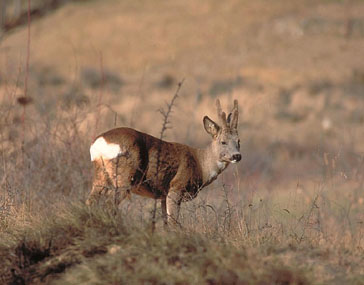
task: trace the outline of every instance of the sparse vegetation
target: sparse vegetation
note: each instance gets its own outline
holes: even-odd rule
[[[364,284],[364,148],[363,116],[364,112],[362,44],[363,1],[224,1],[208,2],[185,1],[176,3],[117,1],[88,1],[81,5],[69,3],[33,23],[27,98],[23,95],[26,27],[10,30],[0,40],[0,284],[298,284]],[[166,139],[202,146],[207,142],[202,125],[202,115],[215,113],[213,103],[218,96],[224,107],[236,97],[242,107],[239,133],[242,144],[243,162],[228,169],[219,180],[201,192],[196,199],[182,205],[181,229],[165,230],[159,208],[156,214],[156,231],[151,231],[154,202],[134,195],[116,214],[110,209],[83,205],[91,187],[91,166],[89,156],[89,144],[95,134],[118,125],[130,126],[157,136],[163,122],[157,111],[172,94],[178,79],[187,77],[171,119],[173,127],[165,133]]]

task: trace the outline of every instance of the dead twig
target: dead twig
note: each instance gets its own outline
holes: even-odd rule
[[[162,129],[161,127],[160,138],[161,141],[164,138],[166,130],[170,129],[171,127],[171,123],[169,118],[176,100],[178,98],[181,87],[184,82],[185,79],[182,79],[178,84],[176,91],[170,102],[165,104],[167,108],[166,110],[162,109],[162,108],[158,110],[161,114],[163,118]],[[156,218],[156,212],[157,204],[156,199],[155,201],[152,213],[152,232],[156,231],[155,230]],[[156,167],[157,171],[156,175],[158,178],[158,174],[160,170],[160,157],[162,145],[161,143],[158,148],[157,157],[157,165]]]
[[[28,97],[27,99],[28,91],[28,85],[29,71],[30,51],[30,47],[31,39],[30,35],[31,15],[31,0],[28,0],[27,21],[27,42],[26,63],[25,70],[24,89],[23,101],[28,103]],[[24,164],[24,155],[25,135],[25,129],[26,105],[28,104],[22,104],[23,108],[22,117],[21,115],[22,131],[22,139],[21,144],[22,160]]]

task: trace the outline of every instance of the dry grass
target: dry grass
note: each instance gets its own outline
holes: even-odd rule
[[[354,229],[349,232],[338,232],[335,227],[326,229],[324,233],[318,229],[317,214],[313,209],[318,201],[314,200],[309,208],[303,209],[303,218],[288,218],[271,210],[271,223],[260,224],[262,220],[260,211],[267,213],[268,204],[260,210],[247,210],[246,216],[240,216],[241,221],[226,215],[227,207],[221,205],[216,217],[209,212],[212,206],[200,204],[198,209],[189,208],[185,213],[189,223],[183,222],[183,231],[165,232],[161,228],[153,234],[150,230],[150,219],[140,219],[137,209],[129,208],[114,215],[105,209],[95,208],[88,209],[80,203],[60,204],[48,208],[47,213],[29,215],[28,211],[20,216],[7,218],[11,224],[1,234],[2,242],[0,252],[3,263],[1,270],[2,283],[24,282],[28,284],[48,283],[63,284],[127,284],[134,283],[171,284],[321,284],[363,284],[362,270],[363,258],[362,241],[358,240],[361,234]],[[347,227],[350,220],[342,222],[343,215],[325,222],[321,226],[339,226]],[[229,210],[240,211],[236,206]]]
[[[33,24],[28,94],[32,101],[27,105],[24,126],[21,121],[22,107],[17,99],[22,96],[25,29],[20,28],[5,36],[0,44],[0,197],[0,281],[6,284],[117,284],[121,283],[174,284],[364,284],[364,200],[363,113],[364,65],[359,60],[364,42],[361,27],[363,4],[359,1],[277,1],[273,3],[264,1],[231,1],[222,4],[218,1],[156,3],[94,1],[69,4]],[[163,231],[161,213],[157,212],[157,231],[151,232],[153,201],[133,196],[114,217],[108,209],[84,207],[84,202],[90,188],[91,172],[88,149],[94,134],[114,126],[127,125],[158,136],[163,121],[157,111],[172,94],[177,82],[185,76],[186,80],[171,118],[173,128],[166,133],[168,139],[202,147],[207,141],[201,121],[204,114],[214,118],[214,101],[218,96],[224,105],[237,98],[242,106],[239,132],[242,141],[243,161],[237,166],[232,166],[194,200],[182,205],[181,230]],[[347,23],[354,25],[350,34],[345,28]],[[50,26],[53,32],[42,32]]]
[[[337,169],[343,161],[326,153],[322,158],[322,173],[316,176],[317,181],[306,179],[293,185],[285,178],[276,179],[276,185],[269,179],[259,177],[266,165],[257,167],[258,173],[243,173],[239,167],[233,167],[217,182],[201,193],[197,199],[182,206],[181,230],[163,231],[161,215],[157,212],[157,231],[151,232],[153,201],[136,197],[125,203],[115,217],[108,209],[85,207],[83,203],[88,192],[91,172],[87,151],[91,133],[82,131],[85,119],[82,113],[92,113],[92,106],[79,106],[74,102],[65,110],[56,108],[52,120],[42,121],[43,112],[32,111],[30,104],[28,115],[32,114],[32,120],[27,120],[25,133],[19,137],[3,139],[1,163],[3,167],[1,179],[1,233],[0,256],[4,260],[0,275],[4,284],[36,284],[40,283],[73,284],[147,283],[158,284],[288,284],[363,284],[363,189],[362,162],[350,164],[352,177],[343,177]],[[2,127],[4,131],[22,132],[22,126],[7,122],[16,116],[16,101],[3,111]],[[26,143],[21,149],[21,140],[24,135]],[[272,166],[272,171],[279,171],[279,166]]]

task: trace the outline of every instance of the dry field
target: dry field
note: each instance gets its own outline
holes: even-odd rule
[[[334,284],[364,284],[364,1],[307,0],[145,1],[89,1],[70,1],[34,16],[31,26],[29,73],[26,72],[27,44],[27,25],[19,25],[0,33],[0,284]],[[239,99],[241,113],[239,127],[243,158],[239,165],[232,165],[193,201],[183,204],[180,230],[164,231],[159,211],[156,231],[150,231],[154,201],[133,196],[115,216],[110,209],[84,206],[92,176],[88,147],[96,134],[115,126],[130,126],[158,137],[162,126],[162,118],[158,112],[172,98],[178,82],[185,78],[171,118],[171,128],[166,131],[167,140],[203,147],[210,139],[203,129],[202,120],[204,114],[216,119],[214,103],[218,97],[225,108],[231,108],[233,98]],[[32,9],[40,8],[42,1],[34,1]],[[27,75],[27,100],[23,99]]]

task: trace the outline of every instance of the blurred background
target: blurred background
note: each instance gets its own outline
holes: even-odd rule
[[[215,99],[221,99],[224,110],[232,108],[233,99],[239,99],[240,114],[239,132],[242,143],[242,162],[225,172],[219,183],[239,185],[232,196],[241,198],[245,205],[251,205],[254,199],[279,192],[299,194],[299,201],[308,200],[319,191],[327,193],[340,193],[343,202],[353,206],[362,217],[364,169],[364,1],[321,0],[195,1],[92,1],[48,0],[31,2],[30,53],[26,100],[22,100],[25,88],[27,49],[27,1],[15,0],[1,2],[0,63],[0,75],[2,174],[2,188],[14,199],[19,188],[21,195],[47,197],[33,192],[36,187],[42,192],[60,196],[79,195],[84,198],[89,189],[91,177],[88,149],[93,138],[102,131],[118,126],[129,126],[158,137],[161,129],[162,118],[158,111],[171,99],[180,81],[185,79],[171,118],[171,128],[166,133],[166,139],[202,148],[211,140],[202,127],[202,119],[205,114],[216,120]]]
[[[332,284],[363,284],[364,208],[364,0],[201,0],[197,1],[87,0],[0,0],[0,260],[0,280],[5,284],[37,284],[61,278],[68,284],[93,283],[160,284],[163,279],[169,284],[224,284]],[[211,140],[201,124],[204,115],[217,120],[215,101],[219,98],[225,111],[231,110],[234,98],[239,100],[239,134],[241,141],[242,162],[231,166],[191,202],[183,203],[180,218],[182,231],[165,233],[160,211],[153,200],[134,196],[114,215],[105,207],[88,208],[83,204],[91,188],[92,174],[89,147],[95,136],[113,127],[126,126],[160,137],[163,119],[160,112],[172,98],[182,80],[182,86],[170,117],[170,127],[164,134],[165,139],[203,148]],[[149,230],[156,212],[157,231]]]

